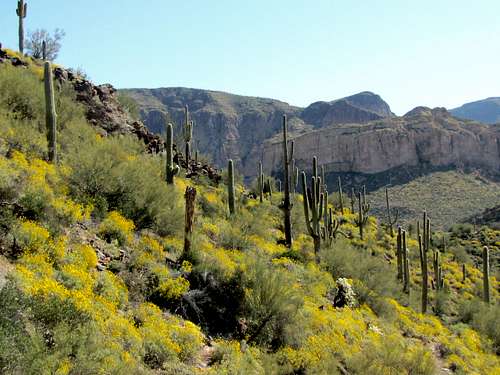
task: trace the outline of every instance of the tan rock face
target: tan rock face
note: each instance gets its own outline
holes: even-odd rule
[[[452,166],[479,169],[494,175],[500,174],[500,127],[483,125],[478,123],[462,121],[452,117],[443,109],[421,109],[411,112],[403,117],[374,121],[367,124],[339,125],[321,129],[295,137],[295,156],[299,169],[310,169],[312,156],[317,155],[320,165],[325,165],[327,172],[347,172],[371,174],[379,173],[398,167],[422,165],[432,167]],[[262,157],[267,173],[278,169],[281,162],[281,144],[270,141],[262,146]],[[256,170],[258,160],[252,160],[247,171]]]

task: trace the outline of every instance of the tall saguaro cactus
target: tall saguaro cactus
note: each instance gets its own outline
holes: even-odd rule
[[[406,231],[402,231],[402,247],[403,253],[404,275],[404,285],[403,289],[404,293],[409,294],[410,294],[410,286],[411,282],[410,273],[410,267],[409,250],[407,246],[406,235]]]
[[[361,240],[362,239],[364,239],[364,228],[368,220],[368,213],[370,209],[370,204],[366,202],[366,191],[364,186],[363,188],[363,192],[358,192],[358,218],[356,219],[356,223],[359,228],[359,232]]]
[[[194,187],[188,186],[185,191],[185,220],[184,241],[184,245],[182,259],[189,259],[190,255],[190,251],[192,239],[194,216],[195,206],[196,190]]]
[[[264,190],[264,176],[263,171],[262,162],[259,162],[259,168],[258,183],[257,181],[259,194],[259,199],[261,203],[263,202]]]
[[[189,165],[189,161],[191,157],[190,144],[191,144],[193,127],[194,125],[193,121],[189,121],[189,110],[188,105],[185,105],[185,119],[183,129],[183,133],[185,144],[185,153],[186,161],[187,165]]]
[[[234,172],[234,167],[233,160],[229,158],[228,165],[228,199],[229,211],[232,216],[235,212],[235,193]]]
[[[16,13],[19,19],[19,28],[18,32],[19,36],[19,50],[22,55],[24,52],[24,18],[26,17],[27,13],[27,3],[24,2],[24,0],[18,0],[17,4]]]
[[[291,184],[292,194],[294,195],[296,192],[299,179],[299,171],[297,166],[296,168],[296,164],[295,159],[292,159],[292,163],[291,174],[292,172],[291,180]],[[293,146],[293,141],[292,144]]]
[[[421,265],[422,283],[422,298],[421,303],[422,313],[427,313],[428,297],[428,279],[427,258],[427,254],[423,246],[422,237],[421,235],[418,235],[419,249],[420,261]]]
[[[397,279],[402,281],[404,280],[403,267],[403,257],[402,236],[402,228],[398,226],[397,243]]]
[[[301,172],[301,180],[303,199],[305,220],[307,229],[309,234],[313,239],[315,256],[317,260],[321,244],[321,228],[320,223],[323,210],[323,194],[321,191],[321,179],[317,174],[317,160],[315,156],[313,159],[313,175],[311,178],[311,187],[308,189],[305,172]]]
[[[482,255],[483,259],[483,298],[484,302],[489,303],[490,303],[490,287],[489,278],[490,274],[489,257],[489,248],[486,246],[484,246]]]
[[[290,198],[290,175],[289,171],[290,163],[293,158],[293,151],[294,147],[292,142],[290,153],[290,155],[288,151],[287,117],[283,114],[283,163],[284,185],[284,198],[280,208],[283,210],[284,219],[285,245],[290,248],[292,245],[292,237],[291,216],[292,204]]]
[[[391,211],[391,210],[389,198],[388,188],[385,189],[386,201],[387,219],[387,223],[390,235],[392,238],[394,235],[393,227],[396,222],[397,222],[399,214],[399,210],[395,210],[394,218],[393,216],[392,218]]]
[[[342,177],[338,176],[338,189],[339,199],[340,211],[343,216],[344,213],[343,196],[342,185],[341,178]]]
[[[50,62],[44,62],[44,83],[45,93],[46,115],[46,130],[48,145],[48,156],[49,160],[53,163],[57,163],[57,149],[56,145],[57,129],[57,116],[55,108],[54,90],[53,83],[52,74],[52,70]]]
[[[174,183],[174,177],[179,171],[179,166],[173,162],[173,127],[171,123],[168,123],[166,130],[166,181],[169,185]]]

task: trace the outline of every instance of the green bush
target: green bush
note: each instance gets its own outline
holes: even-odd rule
[[[142,154],[142,145],[130,137],[109,137],[90,141],[69,152],[67,162],[71,168],[72,172],[69,178],[72,196],[81,202],[94,204],[101,217],[108,210],[118,210],[128,218],[133,220],[138,229],[151,228],[161,235],[172,235],[181,232],[183,219],[182,196],[175,188],[166,184],[163,179],[163,166],[160,158],[155,158]]]
[[[459,306],[459,320],[470,325],[479,332],[492,340],[498,355],[500,352],[500,305],[496,304],[489,305],[479,300],[472,300],[463,302]]]
[[[247,335],[249,343],[257,343],[271,345],[277,347],[288,341],[285,334],[287,326],[294,325],[294,319],[303,302],[302,296],[292,287],[293,282],[289,274],[282,270],[273,268],[270,264],[266,264],[264,260],[258,258],[253,264],[249,265],[247,272],[245,274],[245,288],[246,292],[242,316],[248,327]]]
[[[372,341],[366,344],[361,351],[350,359],[348,365],[350,373],[357,374],[384,375],[387,374],[401,374],[430,375],[435,374],[437,369],[432,353],[424,348],[421,344],[407,342],[400,338],[393,336],[385,336],[382,341],[378,342]]]
[[[321,258],[325,264],[326,268],[336,280],[341,277],[355,279],[354,287],[359,303],[367,303],[378,313],[383,315],[389,309],[380,297],[386,297],[397,298],[401,293],[401,287],[396,278],[396,270],[379,257],[373,256],[362,250],[354,248],[348,241],[342,238],[337,240],[334,244],[332,249],[324,249],[321,254]]]

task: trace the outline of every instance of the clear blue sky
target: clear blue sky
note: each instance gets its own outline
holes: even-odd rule
[[[271,97],[301,106],[320,100],[331,100],[365,90],[379,93],[397,114],[402,114],[418,105],[454,107],[469,101],[500,95],[500,0],[356,0],[320,0],[314,1],[282,0],[183,0],[179,1],[157,0],[28,0],[29,6],[26,29],[62,27],[67,33],[58,62],[66,66],[83,68],[96,83],[109,82],[120,88],[182,86],[218,90],[247,95]],[[16,0],[0,0],[0,41],[7,47],[17,47],[17,19],[15,13]]]

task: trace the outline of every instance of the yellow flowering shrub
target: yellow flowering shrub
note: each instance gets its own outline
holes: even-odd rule
[[[15,238],[18,244],[24,251],[29,252],[42,251],[46,250],[49,244],[50,234],[47,229],[41,226],[37,223],[33,221],[27,220],[22,220],[15,229]]]
[[[133,231],[135,227],[134,223],[124,217],[117,211],[111,211],[99,226],[98,233],[100,236],[108,241],[117,240],[119,244],[126,244],[133,240]]]

